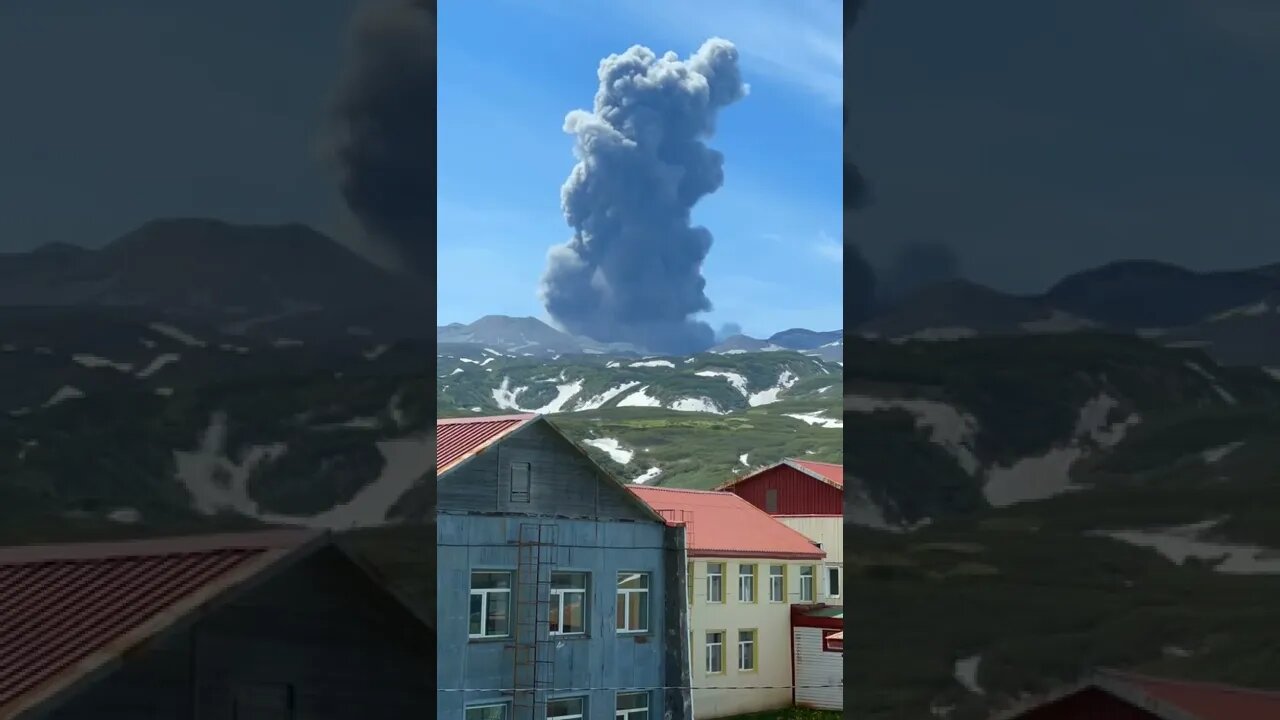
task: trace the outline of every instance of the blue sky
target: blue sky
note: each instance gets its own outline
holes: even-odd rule
[[[842,28],[840,3],[822,0],[781,3],[771,0],[702,0],[698,2],[613,0],[605,6],[588,0],[493,0],[439,4],[438,323],[469,322],[487,313],[547,318],[535,294],[549,248],[571,237],[559,206],[560,187],[574,164],[571,138],[561,130],[565,114],[574,109],[591,109],[599,60],[635,44],[688,57],[708,37],[719,36],[734,42],[740,50],[749,97],[723,111],[710,145],[725,154],[725,185],[694,208],[694,221],[709,228],[716,240],[703,269],[714,310],[703,318],[714,326],[735,321],[755,337],[798,326],[822,330],[842,327]]]

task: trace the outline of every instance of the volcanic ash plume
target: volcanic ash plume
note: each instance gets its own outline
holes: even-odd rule
[[[431,277],[435,256],[435,218],[434,214],[436,59],[434,2],[419,0],[380,0],[365,4],[353,18],[348,57],[331,112],[332,127],[325,148],[339,174],[339,187],[347,208],[359,223],[374,254],[388,258],[402,269],[421,277]]]
[[[692,316],[711,309],[700,268],[713,242],[709,230],[691,224],[691,210],[698,200],[723,185],[723,156],[703,143],[714,131],[717,112],[747,95],[734,44],[714,37],[685,61],[670,52],[660,57],[641,45],[602,60],[598,71],[599,83],[592,112],[576,110],[566,116],[564,131],[575,136],[576,165],[562,188],[562,208],[574,235],[568,243],[552,248],[539,293],[546,309],[567,331],[605,342],[627,342],[658,352],[684,353],[704,350],[715,342],[712,328]]]

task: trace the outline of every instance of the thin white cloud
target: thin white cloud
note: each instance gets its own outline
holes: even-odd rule
[[[824,231],[820,231],[818,239],[814,246],[814,250],[822,257],[837,263],[843,263],[843,243],[839,240],[833,238]]]
[[[843,102],[843,5],[835,0],[699,0],[695,2],[680,0],[613,0],[608,7],[616,15],[611,23],[618,27],[630,26],[669,38],[674,47],[651,47],[655,52],[676,51],[682,55],[690,53],[709,37],[722,37],[734,43],[742,54],[745,79],[750,83],[754,75],[763,75],[812,95],[829,105],[841,106]],[[586,20],[595,25],[600,6],[593,0],[559,0],[555,3],[536,0],[513,0],[525,8],[535,7],[556,15],[577,28]]]

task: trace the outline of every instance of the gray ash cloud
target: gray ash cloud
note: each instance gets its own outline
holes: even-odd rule
[[[846,233],[844,288],[845,326],[855,326],[871,318],[875,311],[879,292],[876,270],[866,258],[858,244]],[[844,154],[844,194],[846,211],[857,211],[866,207],[871,201],[870,188],[865,178],[847,148]],[[845,43],[850,42],[849,38],[864,4],[862,0],[853,0],[845,5]],[[847,134],[848,122],[847,107],[844,112],[844,122]],[[846,102],[850,102],[849,94],[846,88]]]
[[[567,243],[551,248],[539,295],[550,315],[568,331],[605,342],[629,342],[657,352],[687,353],[703,350],[714,344],[715,331],[695,316],[712,308],[700,269],[712,245],[711,231],[691,223],[691,210],[699,200],[723,185],[723,156],[704,143],[713,133],[719,111],[747,95],[740,71],[738,51],[731,42],[713,37],[686,60],[671,52],[660,56],[640,45],[604,59],[598,70],[599,84],[592,112],[576,110],[567,115],[563,129],[574,137],[578,161],[562,188],[562,209],[574,235]]]
[[[436,23],[434,3],[421,0],[375,0],[360,7],[352,19],[346,62],[332,106],[324,146],[325,154],[337,173],[340,193],[351,215],[357,220],[372,253],[421,278],[433,277],[435,259]]]
[[[879,272],[877,293],[882,304],[890,305],[903,299],[920,289],[939,283],[960,278],[962,270],[960,258],[954,249],[945,243],[920,241],[906,244],[896,254],[887,266]]]

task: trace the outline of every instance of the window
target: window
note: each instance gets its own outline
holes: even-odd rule
[[[648,693],[638,692],[640,693],[621,693],[617,695],[616,708],[616,718],[620,720],[648,720],[649,702]]]
[[[649,576],[643,573],[627,572],[619,572],[618,576],[617,593],[617,631],[622,632],[647,632],[649,615]]]
[[[293,686],[286,684],[253,684],[234,687],[233,711],[232,716],[234,720],[292,720],[294,708]]]
[[[769,565],[769,597],[771,602],[785,602],[786,597],[785,590],[785,565]]]
[[[530,503],[531,491],[531,465],[527,463],[512,463],[510,467],[511,481],[511,502]]]
[[[688,604],[692,607],[694,600],[695,563],[689,561],[687,568],[686,582],[688,599]]]
[[[587,574],[571,572],[553,572],[551,578],[549,619],[550,633],[554,635],[583,634],[586,628]]]
[[[548,700],[546,707],[546,720],[583,720],[585,713],[585,698],[577,697],[575,698],[561,698]]]
[[[839,598],[841,594],[841,566],[829,566],[826,568],[827,580],[827,593],[830,598]]]
[[[739,564],[738,587],[738,598],[740,602],[748,603],[752,603],[756,602],[756,587],[755,583],[757,570],[756,564]]]
[[[706,633],[706,672],[709,674],[718,674],[724,672],[724,633],[721,631],[711,631]]]
[[[741,671],[754,671],[756,668],[756,650],[757,644],[756,642],[757,630],[739,630],[738,635],[738,669]]]
[[[766,489],[765,506],[766,513],[774,514],[778,513],[778,490],[775,488]]]
[[[506,637],[509,633],[510,598],[511,594],[511,572],[480,571],[471,573],[470,608],[470,623],[469,634],[470,638]]]
[[[724,603],[724,591],[723,580],[724,566],[720,563],[707,563],[707,603]]]
[[[814,579],[815,570],[814,566],[802,566],[800,569],[800,587],[799,589],[801,602],[814,602]]]
[[[508,712],[508,706],[503,702],[498,704],[480,705],[465,708],[465,720],[507,720]]]

